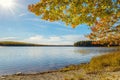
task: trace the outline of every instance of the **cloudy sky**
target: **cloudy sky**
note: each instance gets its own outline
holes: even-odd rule
[[[90,33],[90,30],[88,26],[84,24],[80,25],[76,28],[74,29],[70,27],[72,26],[67,26],[62,22],[51,22],[42,20],[37,16],[36,16],[32,13],[28,11],[27,6],[30,4],[38,2],[40,0],[0,0],[0,41],[20,41],[36,43],[43,44],[70,44],[70,45],[77,41],[81,40],[85,40],[88,39],[83,36],[86,35]],[[7,4],[2,4],[5,3]],[[6,1],[8,2],[5,2]]]

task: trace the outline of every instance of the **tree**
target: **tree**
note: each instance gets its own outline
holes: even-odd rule
[[[89,38],[95,40],[99,40],[103,42],[106,42],[106,40],[111,43],[116,43],[116,44],[120,43],[120,26],[119,22],[120,16],[120,0],[40,0],[38,3],[29,5],[29,11],[30,11],[36,14],[36,15],[41,17],[42,19],[51,21],[62,21],[66,23],[66,25],[70,25],[74,28],[80,24],[85,24],[89,25],[92,31],[93,32],[89,35],[88,36]]]
[[[90,39],[99,40],[98,43],[98,44],[102,43],[101,44],[109,43],[109,45],[114,45],[112,44],[116,45],[120,45],[120,25],[117,25],[117,23],[116,23],[113,21],[108,21],[111,19],[106,18],[107,21],[105,21],[102,19],[98,22],[95,23],[94,26],[91,27],[92,33],[89,35],[88,36]],[[112,22],[116,24],[116,25],[115,25],[109,26],[113,23]]]

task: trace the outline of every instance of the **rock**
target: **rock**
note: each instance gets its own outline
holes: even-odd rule
[[[17,72],[16,75],[21,75],[23,73],[21,72]]]
[[[1,79],[5,79],[4,75],[3,77],[2,75]]]

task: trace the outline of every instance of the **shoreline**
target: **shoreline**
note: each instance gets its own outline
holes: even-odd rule
[[[91,59],[89,63],[83,63],[76,65],[72,65],[66,66],[57,70],[52,70],[38,73],[30,74],[26,74],[19,72],[15,73],[17,74],[6,75],[2,75],[0,78],[0,80],[119,80],[120,78],[120,53],[118,50],[117,52],[113,52],[109,54],[105,54],[100,56],[94,57]]]
[[[34,75],[43,74],[56,72],[61,72],[68,71],[70,70],[65,70],[65,68],[69,68],[71,66],[78,66],[86,64],[89,64],[87,62],[85,63],[75,64],[71,64],[67,66],[62,67],[62,68],[51,70],[40,72],[35,72],[27,73],[17,72],[13,74],[8,74],[2,75],[1,73],[0,78],[2,76],[6,76],[19,75]],[[71,68],[71,70],[72,70],[72,69]]]
[[[90,63],[82,63],[77,65],[72,65],[66,66],[57,70],[52,70],[43,72],[39,72],[26,74],[19,72],[15,73],[17,74],[6,75],[2,75],[0,76],[0,80],[35,80],[33,79],[37,80],[94,80],[92,79],[96,80],[100,80],[104,77],[105,79],[102,80],[110,80],[108,79],[113,80],[117,80],[117,79],[119,80],[120,78],[120,74],[119,76],[120,72],[120,66],[113,70],[114,71],[108,69],[110,68],[106,67],[104,70],[96,71],[87,71],[82,67],[85,66]],[[111,76],[113,77],[110,77]],[[76,78],[77,76],[77,79]],[[76,79],[73,79],[74,78]],[[99,78],[101,79],[98,79]]]

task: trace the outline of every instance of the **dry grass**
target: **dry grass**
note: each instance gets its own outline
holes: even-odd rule
[[[91,79],[89,78],[99,78],[96,80],[115,80],[113,79],[117,80],[119,78],[120,78],[120,77],[116,77],[115,75],[119,75],[117,74],[112,75],[115,76],[115,77],[110,76],[113,74],[110,73],[114,72],[117,73],[117,70],[119,73],[120,69],[120,52],[118,51],[116,52],[114,52],[106,54],[99,56],[93,57],[90,61],[89,63],[77,65],[71,65],[63,69],[64,70],[68,70],[66,71],[72,70],[76,70],[83,69],[84,73],[82,72],[81,74],[77,74],[77,76],[75,76],[70,79],[69,78],[65,80],[93,80]],[[87,78],[86,79],[86,75],[80,75],[82,74],[89,74],[87,76],[89,77]],[[108,73],[111,74],[111,75],[108,75]]]
[[[95,69],[93,70],[97,69],[97,70],[106,68],[107,67],[119,67],[120,65],[120,52],[118,51],[119,52],[114,52],[107,54],[95,57],[92,58],[89,64],[89,68],[91,69]]]
[[[83,69],[87,72],[91,72],[95,73],[102,70],[103,71],[106,69],[111,69],[111,71],[116,71],[120,70],[120,51],[116,51],[118,52],[113,52],[99,56],[94,57],[89,61],[91,62],[83,64],[77,65],[71,65],[66,67],[60,70],[65,71],[74,70]]]

